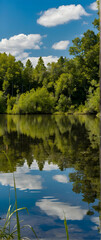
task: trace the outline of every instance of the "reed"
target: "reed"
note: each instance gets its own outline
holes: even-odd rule
[[[65,216],[64,221],[65,228],[67,239],[68,240],[69,240],[68,225],[67,224],[66,218]]]

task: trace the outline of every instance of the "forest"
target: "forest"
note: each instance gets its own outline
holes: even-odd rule
[[[81,38],[75,38],[72,42],[72,47],[69,48],[69,52],[72,58],[68,59],[65,57],[60,57],[57,62],[48,63],[46,67],[41,56],[35,68],[33,66],[30,60],[28,58],[25,67],[21,61],[16,61],[15,57],[9,54],[4,53],[0,53],[0,113],[17,114],[33,114],[40,113],[44,114],[63,113],[71,114],[75,113],[84,114],[92,114],[99,115],[99,103],[100,99],[99,82],[99,20],[95,18],[93,24],[97,31],[87,30]]]

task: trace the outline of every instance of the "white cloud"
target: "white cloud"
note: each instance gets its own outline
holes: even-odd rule
[[[44,56],[42,57],[45,64],[46,67],[48,63],[57,62],[58,61],[58,57],[56,56]],[[22,59],[23,63],[24,63],[24,65],[29,58],[35,68],[36,64],[37,65],[39,57],[29,57],[25,59]]]
[[[54,8],[48,9],[49,10],[43,12],[42,14],[41,12],[41,16],[37,21],[37,23],[46,27],[50,27],[55,26],[66,23],[72,20],[77,20],[81,18],[81,16],[87,16],[89,15],[81,5],[79,3],[77,6],[73,4],[71,5],[63,5],[58,8]]]
[[[68,183],[70,181],[68,180],[66,175],[56,175],[52,177],[54,178],[53,179],[61,183]]]
[[[26,161],[23,167],[18,167],[16,172],[14,173],[16,185],[17,188],[21,190],[27,190],[25,189],[34,190],[38,190],[42,189],[42,179],[40,175],[37,175],[33,176],[35,175],[25,174],[29,172],[29,169],[27,164]],[[0,183],[5,186],[6,186],[10,185],[8,186],[14,187],[13,174],[11,173],[1,173],[0,176]]]
[[[58,170],[59,169],[57,165],[50,163],[52,164],[48,164],[48,162],[45,162],[43,170],[46,171]],[[34,161],[30,167],[31,170],[39,170],[38,164],[37,163],[35,159]]]
[[[56,50],[66,50],[70,42],[68,40],[66,41],[60,41],[56,43],[53,44],[52,48]]]
[[[79,208],[81,207],[79,206],[71,206],[68,204],[59,202],[59,201],[55,199],[51,199],[47,198],[49,199],[43,199],[37,202],[36,201],[36,206],[40,207],[41,210],[45,211],[46,214],[50,216],[56,216],[62,220],[64,220],[64,216],[67,218],[65,219],[72,220],[82,220],[86,214],[87,210]]]
[[[100,226],[100,221],[99,217],[93,217],[92,216],[91,221],[97,225],[95,226]]]
[[[96,1],[92,3],[92,5],[91,3],[89,7],[90,9],[95,11],[98,10],[97,6],[97,2]]]
[[[92,219],[92,223],[93,222],[97,225],[99,226],[100,225],[99,221],[99,217],[92,217],[91,221]]]
[[[94,230],[98,230],[99,229],[101,235],[100,221],[100,218],[98,217],[93,217],[92,216],[91,221],[96,225],[91,228]]]
[[[25,174],[15,174],[15,177],[16,187],[21,190],[27,190],[25,189],[34,190],[38,190],[42,189],[41,180],[41,176],[37,175],[34,176]],[[0,174],[0,183],[5,186],[9,186],[8,185],[12,187],[14,187],[14,183],[12,174],[11,173],[7,173],[5,174]]]
[[[17,173],[21,174],[24,173],[28,173],[30,170],[35,170],[39,170],[38,164],[36,160],[34,158],[33,161],[30,167],[30,169],[29,171],[29,168],[27,164],[27,163],[26,159],[25,162],[23,166],[24,167],[17,167]],[[48,164],[48,162],[45,162],[43,170],[46,171],[58,170],[59,169],[57,165],[55,164],[51,164],[53,163]]]
[[[24,51],[27,50],[36,49],[40,49],[40,47],[42,44],[42,37],[40,34],[31,34],[27,35],[23,34],[19,34],[9,38],[10,39],[6,39],[6,38],[1,40],[0,43],[0,52],[6,52],[8,54],[10,53],[11,54],[18,58],[24,58],[28,56],[30,54]],[[43,37],[47,37],[45,36],[43,36]]]
[[[22,60],[28,58],[29,54],[28,52],[21,52],[23,53],[20,52],[16,57],[17,62],[18,60]],[[12,53],[12,55],[13,55],[13,54]]]
[[[38,190],[42,189],[42,179],[40,175],[32,175],[30,174],[30,170],[39,170],[38,164],[37,164],[36,160],[33,160],[33,162],[29,170],[26,159],[25,162],[23,166],[21,167],[17,167],[16,172],[14,174],[16,183],[16,187],[21,190],[27,190],[25,189],[34,190]],[[14,187],[13,174],[11,173],[0,173],[0,184],[6,186],[10,185],[8,186]],[[43,170],[46,171],[58,170],[58,166],[54,164],[48,164],[48,162],[45,162],[45,164]]]

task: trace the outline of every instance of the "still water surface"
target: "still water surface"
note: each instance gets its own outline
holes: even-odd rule
[[[20,219],[24,220],[23,224],[30,224],[35,230],[40,240],[58,240],[65,240],[66,236],[64,224],[64,217],[66,217],[69,231],[70,240],[100,240],[100,176],[99,153],[99,120],[96,118],[85,116],[71,116],[67,117],[63,116],[9,116],[1,115],[0,118],[0,207],[0,217],[4,218],[8,208],[9,202],[9,190],[10,192],[11,204],[14,205],[13,171],[14,173],[16,182],[17,192],[18,207],[28,207],[29,215],[24,211],[20,213]],[[22,234],[23,236],[27,236],[31,239],[34,239],[33,235],[29,230],[25,230]],[[10,160],[10,163],[2,152],[2,150],[6,152]]]

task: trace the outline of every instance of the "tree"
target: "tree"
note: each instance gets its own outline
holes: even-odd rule
[[[23,72],[23,76],[22,87],[22,93],[28,91],[29,89],[29,92],[32,87],[33,81],[33,67],[31,61],[28,59],[26,63],[26,65]]]
[[[47,73],[46,72],[46,68],[44,64],[44,62],[42,58],[43,57],[40,57],[36,66],[33,72],[33,79],[35,86],[35,88],[40,87],[42,87],[44,80],[46,77]]]
[[[6,95],[9,94],[13,96],[14,94],[14,97],[17,93],[18,88],[19,90],[19,85],[21,84],[22,76],[21,72],[21,68],[19,64],[20,63],[15,61],[15,57],[9,54],[9,56],[7,56],[7,59],[6,64],[7,64],[6,68],[7,66],[6,71],[4,77],[3,85],[3,89]]]

